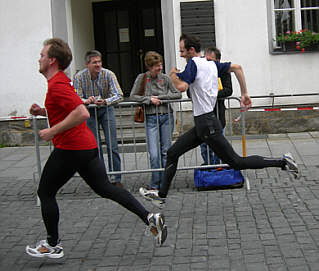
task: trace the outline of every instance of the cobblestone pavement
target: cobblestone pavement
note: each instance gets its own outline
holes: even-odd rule
[[[169,195],[167,206],[164,210],[169,232],[168,239],[162,247],[156,247],[151,237],[144,234],[145,226],[137,217],[115,203],[98,197],[87,187],[80,177],[76,176],[58,193],[58,200],[61,213],[60,222],[60,232],[65,253],[64,258],[58,260],[34,259],[25,254],[25,246],[45,238],[45,232],[39,209],[36,205],[35,194],[36,184],[33,180],[33,174],[36,170],[35,152],[33,147],[14,148],[0,148],[0,270],[83,270],[87,271],[134,270],[170,271],[205,270],[254,270],[319,270],[319,132],[282,135],[269,135],[264,139],[248,139],[246,153],[277,157],[288,151],[292,152],[302,171],[301,180],[295,180],[285,172],[278,169],[247,170],[243,173],[250,182],[250,190],[240,189],[199,192],[194,189],[193,180],[193,172],[184,170],[178,172]],[[158,211],[147,202],[136,194],[138,187],[149,184],[149,174],[123,174],[123,183],[149,210]],[[43,165],[48,154],[48,147],[41,147],[41,156]],[[190,164],[194,156],[194,151],[189,153],[184,162]],[[240,143],[233,142],[235,149],[240,150]],[[142,163],[144,154],[140,153],[138,159]],[[127,154],[127,160],[134,159]]]

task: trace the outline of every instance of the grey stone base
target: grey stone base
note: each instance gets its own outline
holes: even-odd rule
[[[245,119],[246,135],[282,134],[287,133],[295,133],[304,132],[319,131],[319,110],[307,110],[299,111],[295,111],[265,111],[259,112],[249,111],[245,113]],[[240,115],[240,109],[232,109],[230,113],[226,111],[226,118],[227,122],[226,127],[226,135],[242,135],[242,129],[241,120],[238,122],[233,121]],[[188,112],[183,112],[183,122],[177,120],[176,128],[178,135],[190,129],[194,124],[191,110]]]
[[[10,120],[6,121],[0,121],[0,144],[6,146],[18,146],[33,145],[34,143],[34,138],[32,124],[32,120]],[[46,123],[46,120],[38,120],[39,127],[45,127]]]

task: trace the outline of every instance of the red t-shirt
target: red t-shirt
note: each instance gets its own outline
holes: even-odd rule
[[[70,83],[71,81],[61,70],[48,81],[48,90],[45,101],[45,105],[49,122],[51,127],[62,121],[78,106],[83,103]],[[86,122],[84,122],[79,125],[56,135],[52,140],[54,147],[67,150],[87,150],[97,148],[96,140],[93,134],[86,124]]]

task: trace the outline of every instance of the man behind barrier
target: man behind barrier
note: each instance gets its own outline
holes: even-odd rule
[[[95,136],[96,139],[99,138],[99,154],[105,169],[106,169],[104,160],[99,127],[102,126],[103,131],[105,138],[108,159],[109,171],[121,171],[121,161],[118,149],[116,127],[116,123],[113,104],[120,102],[123,98],[123,94],[116,77],[114,73],[110,70],[102,68],[102,56],[100,52],[95,50],[91,50],[86,53],[85,58],[86,68],[76,74],[74,78],[74,86],[78,94],[86,105],[93,104],[97,105],[97,108],[89,108],[90,117],[87,121],[87,124]],[[122,187],[120,174],[117,174],[110,177],[114,185]]]
[[[110,183],[102,163],[98,156],[97,144],[93,134],[87,126],[86,121],[90,115],[82,101],[74,91],[70,80],[63,72],[69,65],[72,59],[72,53],[67,43],[60,39],[54,38],[45,41],[39,61],[40,71],[48,81],[48,89],[45,101],[45,109],[34,103],[29,110],[32,115],[48,116],[50,127],[39,131],[39,136],[46,141],[52,140],[54,148],[46,163],[41,176],[37,193],[40,199],[42,216],[47,232],[47,239],[39,241],[34,247],[26,246],[26,253],[34,257],[60,258],[64,256],[63,248],[59,236],[58,228],[59,218],[59,210],[56,198],[57,191],[70,180],[77,171],[84,180],[99,196],[113,200],[138,216],[148,226],[148,230],[155,236],[156,241],[160,246],[167,238],[167,229],[163,215],[159,213],[150,213],[127,191]]]
[[[230,73],[224,73],[220,78],[221,83],[218,88],[218,92],[216,104],[214,109],[214,113],[218,118],[222,126],[223,130],[223,134],[225,134],[226,119],[225,118],[225,103],[224,98],[231,96],[233,92],[232,86],[231,77]],[[201,155],[204,161],[204,165],[213,164],[218,164],[223,163],[212,150],[208,147],[206,143],[202,143],[200,146],[201,151]],[[216,61],[220,62],[221,58],[221,54],[220,50],[213,46],[205,49],[205,53],[204,54],[207,60],[212,61]]]
[[[163,184],[158,193],[153,191],[141,195],[148,200],[151,200],[154,205],[160,208],[164,207],[169,188],[177,169],[178,160],[180,156],[204,142],[209,146],[220,159],[231,167],[237,170],[248,169],[259,169],[269,167],[278,167],[293,174],[295,178],[299,177],[298,167],[290,153],[285,154],[282,158],[267,158],[256,155],[246,157],[242,157],[237,154],[222,133],[222,128],[220,123],[213,112],[217,98],[218,88],[218,78],[225,73],[234,72],[239,83],[241,91],[241,104],[247,111],[251,106],[251,101],[247,92],[245,78],[241,66],[236,64],[209,61],[204,57],[200,57],[200,42],[197,37],[182,35],[180,39],[180,56],[186,58],[187,64],[184,71],[180,72],[174,67],[170,72],[171,78],[175,86],[179,91],[184,92],[189,88],[193,106],[193,113],[195,126],[179,137],[175,143],[170,147],[167,153],[167,160],[165,168]]]

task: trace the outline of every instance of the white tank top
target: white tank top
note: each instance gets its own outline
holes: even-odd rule
[[[216,65],[214,61],[207,61],[206,58],[196,57],[191,58],[195,63],[197,67],[197,72],[196,77],[194,82],[189,85],[190,93],[192,98],[193,104],[193,112],[194,116],[198,116],[207,113],[212,112],[214,108],[217,99],[218,91],[218,71]]]

